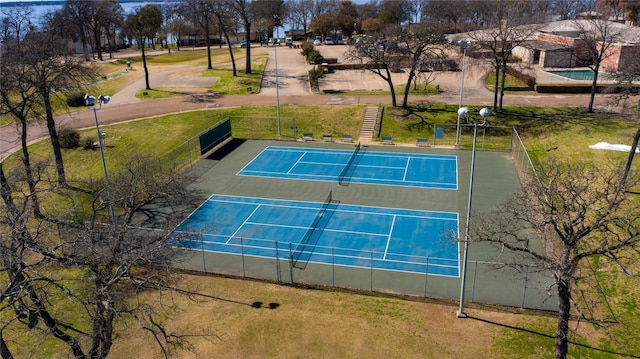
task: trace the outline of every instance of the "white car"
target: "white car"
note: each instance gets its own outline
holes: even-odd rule
[[[315,46],[319,46],[323,44],[322,43],[319,39],[315,39],[313,42],[313,43]]]
[[[326,38],[325,40],[325,44],[328,45],[332,45],[334,44],[334,40],[331,38]]]

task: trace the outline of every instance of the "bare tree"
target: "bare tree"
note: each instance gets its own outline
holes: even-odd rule
[[[0,14],[1,14],[0,31],[0,40],[5,43],[14,42],[20,42],[33,26],[31,20],[33,9],[28,6],[20,6],[14,7],[2,8]]]
[[[621,165],[604,168],[582,162],[564,163],[550,161],[537,169],[537,177],[509,200],[495,209],[491,214],[476,217],[470,233],[473,241],[490,243],[496,246],[501,254],[506,251],[515,255],[501,257],[508,265],[524,269],[523,263],[534,263],[541,272],[550,274],[556,287],[558,302],[557,328],[555,334],[555,359],[565,359],[568,352],[568,335],[572,309],[577,311],[579,320],[586,320],[595,324],[602,323],[597,313],[603,313],[594,307],[597,302],[605,300],[607,294],[600,290],[591,261],[597,257],[601,266],[618,266],[624,274],[629,274],[637,260],[637,252],[640,248],[640,203],[623,190],[638,184],[638,176],[629,176],[624,185],[620,186]],[[586,289],[593,295],[587,297],[580,292]]]
[[[399,53],[408,61],[408,77],[405,88],[402,107],[408,107],[408,98],[411,84],[419,71],[419,67],[423,64],[427,64],[434,60],[444,58],[444,51],[446,44],[444,24],[436,21],[431,21],[408,26],[393,40],[397,41]]]
[[[593,107],[598,84],[598,80],[603,63],[614,54],[614,47],[621,37],[623,30],[612,22],[606,19],[593,18],[589,20],[576,20],[574,23],[578,33],[577,39],[573,42],[572,53],[576,60],[576,63],[590,68],[593,72],[593,76],[589,101],[588,108],[589,113],[593,112]]]
[[[392,106],[397,106],[396,96],[390,67],[395,55],[387,46],[387,43],[373,40],[378,38],[378,34],[369,34],[366,41],[349,45],[344,57],[353,62],[360,62],[365,69],[374,73],[387,82],[391,94]],[[399,33],[394,24],[385,32],[394,33]]]
[[[61,10],[57,12],[62,21],[56,21],[59,25],[63,26],[67,29],[73,31],[74,38],[79,39],[81,43],[85,60],[89,61],[89,36],[88,25],[90,21],[90,8],[93,2],[81,0],[66,0]]]
[[[207,49],[208,69],[213,69],[211,55],[211,37],[213,30],[215,16],[214,11],[215,2],[203,0],[188,0],[186,3],[189,9],[192,20],[204,33]]]
[[[0,351],[5,359],[11,357],[11,349],[2,336],[2,331],[12,326],[23,325],[25,329],[51,336],[64,343],[74,358],[107,358],[113,344],[115,324],[123,320],[132,319],[152,334],[166,357],[175,350],[184,347],[187,335],[169,332],[156,315],[156,310],[140,301],[130,299],[147,290],[172,291],[189,295],[172,284],[171,256],[168,239],[176,223],[168,213],[174,213],[177,207],[190,201],[184,190],[187,178],[181,175],[177,166],[135,155],[110,177],[114,202],[105,197],[105,182],[89,180],[82,186],[90,190],[80,193],[72,189],[48,193],[61,199],[46,219],[36,221],[32,216],[32,203],[27,195],[13,189],[21,186],[20,171],[14,170],[12,174],[6,175],[0,162],[1,221],[10,231],[1,235],[0,246],[3,261],[0,266],[0,273],[5,277],[0,283],[0,311],[4,319],[0,331]],[[85,275],[80,289],[59,279],[51,267],[65,268]],[[57,298],[63,298],[76,312],[74,321],[67,321],[55,308]],[[149,210],[140,218],[141,208],[160,200],[164,209],[171,209],[161,220],[162,211]],[[155,230],[142,230],[131,225],[153,216]],[[118,217],[113,223],[107,213],[110,206],[115,206]],[[39,191],[48,192],[47,181],[38,182]],[[46,178],[45,172],[40,172],[38,178]]]
[[[489,11],[485,12],[485,16],[492,16],[486,19],[490,21],[486,30],[481,30],[470,33],[471,39],[481,48],[489,51],[492,55],[493,65],[495,73],[494,90],[494,102],[493,107],[495,112],[501,112],[503,104],[504,90],[507,72],[507,65],[514,48],[521,45],[533,35],[538,30],[538,26],[532,24],[536,20],[525,12],[518,1],[501,0],[490,4],[493,11]]]
[[[188,32],[191,27],[186,19],[188,11],[186,6],[184,6],[184,3],[170,3],[172,4],[167,4],[165,8],[166,28],[169,34],[173,35],[176,41],[177,50],[180,51],[182,36],[188,33]]]
[[[237,76],[237,71],[234,54],[233,50],[232,43],[229,36],[229,29],[233,29],[233,24],[237,23],[237,15],[233,14],[232,8],[229,2],[224,2],[223,1],[214,3],[213,14],[217,22],[218,27],[222,33],[226,41],[232,66],[232,74],[234,77]],[[251,46],[248,42],[246,46]]]
[[[55,121],[52,99],[63,91],[80,86],[95,77],[95,71],[89,66],[85,66],[69,51],[66,41],[58,36],[49,32],[39,32],[33,31],[25,36],[25,40],[19,43],[8,43],[5,50],[4,59],[1,63],[5,85],[2,90],[3,100],[6,104],[14,103],[7,108],[18,121],[24,121],[26,116],[30,118],[37,115],[45,118],[53,151],[58,177],[58,185],[67,186],[64,164]],[[24,122],[24,133],[28,127]],[[14,110],[21,108],[19,112]]]
[[[16,125],[19,129],[22,152],[22,161],[25,168],[25,178],[28,185],[31,200],[34,207],[34,213],[37,218],[42,216],[39,210],[39,196],[36,190],[36,174],[33,173],[33,168],[38,166],[32,165],[27,138],[30,119],[42,117],[40,100],[40,96],[36,90],[35,84],[24,75],[30,72],[29,65],[21,61],[21,53],[15,43],[9,46],[4,55],[5,61],[0,62],[0,71],[4,74],[0,78],[0,110],[0,114],[10,116],[16,121]]]
[[[137,10],[135,14],[132,15],[132,22],[136,37],[142,52],[143,67],[145,72],[145,79],[146,89],[151,89],[149,82],[149,74],[146,60],[145,47],[146,40],[154,37],[160,28],[163,22],[163,14],[159,7],[152,4],[148,4]]]
[[[290,0],[287,2],[289,10],[288,15],[289,22],[293,25],[293,29],[302,29],[306,35],[310,23],[312,19],[313,0]]]
[[[107,49],[111,56],[112,47],[109,43],[109,30],[117,25],[122,23],[124,16],[122,7],[116,0],[100,0],[96,2],[89,2],[89,19],[87,26],[93,35],[94,49],[93,53],[97,53],[99,60],[103,60],[102,48],[103,48],[101,41],[103,34],[106,34],[107,42]],[[114,41],[113,46],[116,45]]]
[[[245,74],[252,74],[251,65],[251,30],[253,18],[253,14],[251,10],[251,0],[232,0],[231,4],[233,8],[240,18],[242,22],[244,29],[245,33],[245,37],[247,44],[246,48],[245,67]]]
[[[578,9],[579,2],[574,0],[551,0],[551,6],[555,13],[559,15],[561,20],[575,19],[576,15],[577,7]]]

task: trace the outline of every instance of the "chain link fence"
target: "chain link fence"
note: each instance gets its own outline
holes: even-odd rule
[[[345,257],[339,248],[326,248],[322,250],[325,259],[323,263],[309,262],[301,268],[294,266],[293,251],[290,244],[272,241],[268,244],[261,244],[259,248],[253,242],[241,240],[234,254],[217,252],[215,246],[221,251],[226,244],[214,244],[201,242],[202,248],[176,248],[172,262],[173,266],[181,269],[247,278],[261,279],[281,283],[347,288],[358,290],[424,297],[435,297],[455,300],[459,298],[461,281],[460,277],[432,274],[431,260],[435,263],[440,260],[426,257],[412,257],[411,271],[380,269],[378,253],[361,251],[353,265],[343,265]],[[553,310],[556,302],[551,286],[550,278],[540,273],[535,266],[523,266],[517,269],[500,263],[477,261],[469,261],[467,268],[467,282],[465,290],[465,297],[468,301],[534,309]],[[422,273],[414,270],[419,267],[423,268]],[[261,255],[255,255],[259,251]]]

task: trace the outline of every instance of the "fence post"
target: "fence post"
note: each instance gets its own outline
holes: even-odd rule
[[[473,281],[471,298],[471,302],[474,302],[475,287],[477,275],[478,261],[474,261],[474,272]]]
[[[245,278],[245,262],[243,246],[243,238],[240,238],[241,249],[242,267],[243,278]]]
[[[370,290],[372,293],[373,289],[373,251],[371,251],[370,254]]]
[[[198,236],[200,239],[201,244],[201,248],[203,264],[203,270],[205,273],[207,272],[206,267],[206,262],[204,249],[202,231],[198,232]]]
[[[293,274],[293,258],[291,242],[289,242],[289,263],[290,279],[290,283],[292,284],[294,283]]]
[[[275,252],[276,264],[276,268],[277,274],[276,272],[277,282],[280,283],[281,281],[281,276],[280,265],[278,249],[278,241],[274,241],[275,243]]]
[[[428,272],[428,262],[429,257],[427,255],[425,265],[426,263],[425,275],[424,292],[424,293],[423,297],[426,298],[427,294],[427,290]]]
[[[526,266],[525,276],[523,289],[522,302],[521,308],[525,308],[525,302],[527,286],[528,282],[528,278],[529,266]]]
[[[335,287],[335,255],[334,250],[335,252],[335,247],[331,247],[332,268],[332,286]]]

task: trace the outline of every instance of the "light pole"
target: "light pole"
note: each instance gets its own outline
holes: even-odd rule
[[[463,260],[461,274],[461,285],[459,309],[457,313],[457,318],[465,318],[468,316],[464,311],[464,299],[466,279],[466,272],[468,252],[470,221],[472,202],[472,193],[474,177],[475,159],[476,150],[477,128],[485,125],[487,118],[490,114],[490,110],[487,108],[482,108],[479,113],[483,118],[483,123],[473,123],[467,118],[467,124],[474,126],[473,144],[472,148],[471,167],[468,200],[466,224],[465,229],[465,234],[463,256]]]
[[[461,135],[460,124],[460,120],[461,118],[465,118],[468,123],[469,115],[469,108],[467,107],[459,107],[457,114],[458,114],[457,119],[456,140],[455,146],[458,147],[460,146],[460,139]]]
[[[117,224],[115,213],[114,206],[112,198],[106,165],[103,143],[103,137],[104,133],[100,129],[97,115],[96,100],[95,96],[89,96],[87,93],[84,98],[86,106],[91,108],[94,112],[95,124],[97,132],[99,149],[100,149],[102,163],[105,180],[105,187],[107,194],[112,220],[114,227],[114,231]],[[106,104],[110,101],[110,97],[101,95],[98,98],[99,106],[100,110],[103,103]]]
[[[279,30],[276,26],[276,38],[274,41],[274,47],[275,69],[275,78],[276,90],[277,120],[278,138],[282,137],[281,136],[281,120],[280,111],[279,94],[278,71],[277,57],[277,53],[276,40],[278,44],[279,47]]]
[[[464,107],[462,107],[463,93],[465,72],[466,54],[467,49],[473,45],[472,41],[466,41],[459,40],[457,44],[463,49],[463,60],[462,65],[461,80],[459,100],[459,106],[457,123],[456,134],[456,141],[455,146],[460,146],[460,120],[461,114],[460,110]],[[468,113],[468,108],[467,111]]]

